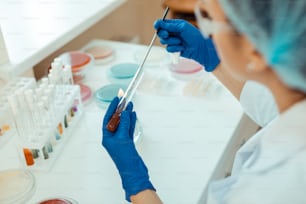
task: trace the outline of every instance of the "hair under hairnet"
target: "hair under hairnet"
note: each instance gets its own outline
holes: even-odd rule
[[[280,77],[288,86],[302,90],[306,93],[306,8],[306,0],[219,0],[219,1],[227,16],[238,31],[246,35],[255,46],[258,51],[264,56],[267,62],[276,72]]]

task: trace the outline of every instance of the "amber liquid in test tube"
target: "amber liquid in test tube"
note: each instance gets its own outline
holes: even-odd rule
[[[157,37],[157,32],[155,32],[152,39],[147,51],[142,62],[138,68],[136,73],[119,103],[115,112],[110,120],[107,125],[107,129],[112,132],[115,132],[120,122],[120,118],[121,112],[125,109],[127,104],[132,98],[142,78],[144,70],[143,70],[146,60]],[[169,7],[166,7],[166,8],[163,15],[162,20],[166,20],[165,19],[169,11]]]

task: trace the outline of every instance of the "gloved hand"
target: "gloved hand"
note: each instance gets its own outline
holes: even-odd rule
[[[108,122],[111,118],[116,109],[119,102],[119,98],[115,97],[111,103],[104,117],[103,124],[103,135],[102,144],[110,155],[118,170],[120,175],[123,187],[125,191],[126,196],[126,200],[130,202],[130,196],[138,193],[144,190],[150,189],[155,191],[155,189],[151,183],[149,177],[147,168],[138,153],[133,142],[133,138],[136,120],[136,113],[132,111],[133,107],[132,103],[128,103],[126,110],[121,113],[120,119],[120,123],[115,133],[109,132],[106,126]]]
[[[204,66],[205,70],[210,72],[214,70],[220,62],[219,58],[217,54],[213,43],[211,39],[204,38],[199,30],[191,24],[184,20],[174,19],[167,19],[163,20],[159,20],[155,21],[154,26],[160,39],[161,44],[167,45],[167,52],[181,52],[181,56],[192,59],[198,62]]]

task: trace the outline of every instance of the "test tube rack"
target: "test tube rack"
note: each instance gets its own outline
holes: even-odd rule
[[[16,78],[0,90],[1,97],[0,104],[0,124],[7,130],[0,138],[4,138],[8,140],[8,138],[16,133],[15,141],[19,156],[23,166],[32,170],[48,171],[63,150],[65,144],[71,135],[75,127],[83,112],[83,107],[80,94],[80,88],[78,85],[64,84],[49,84],[48,78],[43,79],[37,83],[34,78]],[[2,141],[0,140],[0,146]]]
[[[35,88],[36,84],[35,79],[33,78],[18,78],[14,79],[10,82],[0,89],[0,142],[0,147],[5,145],[13,136],[16,132],[14,122],[10,108],[7,102],[7,96],[19,90],[23,91],[29,89]]]
[[[24,137],[20,134],[21,138],[17,143],[17,146],[21,160],[25,167],[35,170],[48,171],[62,152],[65,145],[82,114],[82,104],[80,94],[80,87],[76,85],[56,85],[54,100],[50,102],[54,104],[54,110],[44,110],[47,112],[39,112],[42,121],[44,117],[49,117],[53,115],[54,121],[49,123],[43,123],[33,131],[31,135],[35,135],[36,140],[28,137]]]

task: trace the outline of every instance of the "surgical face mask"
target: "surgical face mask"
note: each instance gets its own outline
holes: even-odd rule
[[[265,126],[275,118],[279,113],[274,97],[269,89],[265,86],[257,82],[253,81],[247,81],[242,90],[240,97],[240,102],[246,114],[255,122],[260,126],[263,127]]]

